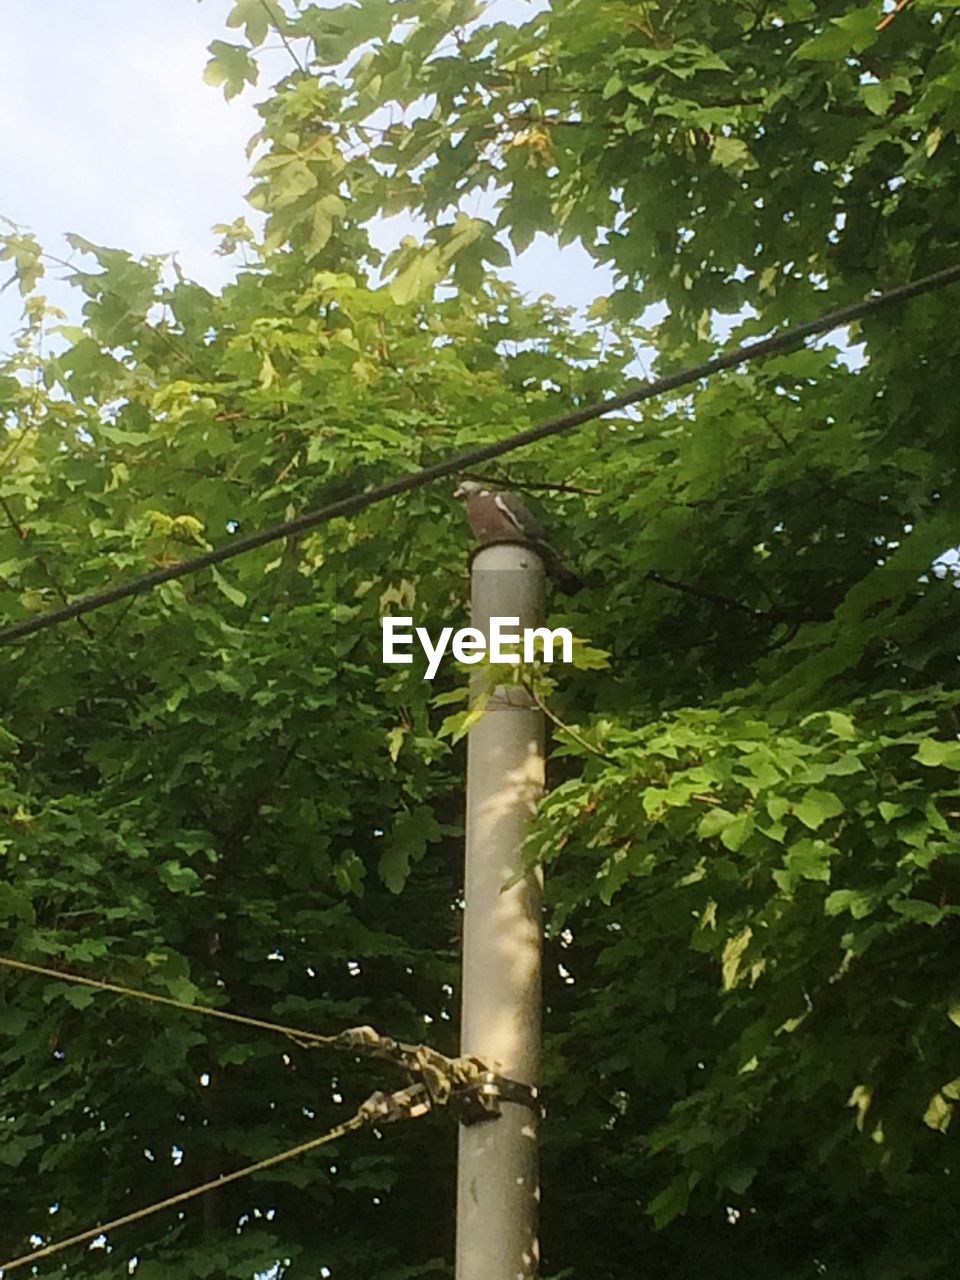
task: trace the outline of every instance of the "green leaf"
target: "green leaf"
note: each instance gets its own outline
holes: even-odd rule
[[[960,740],[942,741],[924,737],[920,744],[914,758],[924,765],[930,767],[944,767],[960,771]]]
[[[71,987],[64,990],[62,994],[65,1001],[75,1009],[82,1010],[87,1008],[95,1002],[96,994],[93,990],[76,987]]]
[[[666,1189],[651,1200],[647,1207],[647,1212],[651,1215],[658,1230],[663,1228],[686,1210],[689,1200],[689,1186],[685,1177],[676,1177]]]
[[[791,874],[801,879],[828,882],[830,878],[830,859],[837,851],[823,840],[806,838],[793,843],[788,850],[785,859],[785,865]]]
[[[218,1055],[219,1062],[225,1066],[234,1065],[241,1066],[257,1058],[259,1053],[257,1046],[253,1044],[238,1043],[225,1046],[219,1050]]]
[[[313,206],[313,218],[306,248],[307,256],[313,258],[327,245],[333,231],[336,220],[344,216],[345,206],[340,196],[333,192],[319,198]]]
[[[393,726],[389,731],[387,735],[388,753],[392,761],[396,763],[408,734],[408,729],[406,725]]]
[[[443,720],[437,733],[438,738],[450,737],[451,743],[459,742],[479,721],[485,713],[491,695],[489,691],[483,691],[477,696],[466,710],[452,714]]]
[[[793,813],[801,822],[811,830],[817,830],[829,819],[843,813],[843,805],[836,793],[812,788],[806,792],[800,801],[793,806]]]
[[[870,914],[874,908],[874,900],[872,895],[863,891],[842,889],[831,892],[824,901],[824,911],[827,916],[833,917],[845,913],[849,913],[853,919],[861,919]]]
[[[221,593],[234,605],[241,608],[247,604],[247,597],[240,589],[234,586],[214,567],[212,571],[213,580]]]
[[[366,875],[366,868],[359,856],[352,850],[346,854],[334,865],[333,870],[337,883],[344,893],[349,893],[359,896],[363,894]]]
[[[192,894],[198,891],[201,883],[200,878],[196,871],[175,859],[170,859],[159,865],[158,874],[162,882],[171,892],[179,894]]]
[[[697,828],[698,838],[705,839],[716,837],[732,823],[736,822],[738,816],[719,805],[708,809],[699,822]]]
[[[246,48],[215,39],[209,46],[211,57],[204,72],[204,81],[215,87],[223,85],[225,99],[229,100],[241,93],[247,84],[256,85],[258,78],[258,67]]]
[[[756,169],[758,165],[746,142],[738,138],[720,136],[715,139],[713,144],[712,155],[714,162],[722,168],[734,174],[739,175],[746,171]]]
[[[788,814],[791,810],[791,802],[784,797],[773,794],[769,796],[766,801],[766,805],[767,811],[773,821],[778,822]]]
[[[727,939],[723,949],[722,958],[722,981],[724,990],[730,990],[737,985],[741,974],[741,963],[753,937],[753,929],[749,926],[745,926],[738,934]]]
[[[830,732],[836,737],[844,741],[852,741],[856,739],[857,733],[854,722],[850,716],[837,711],[827,711],[827,716]]]
[[[877,22],[877,12],[874,6],[868,5],[853,9],[841,17],[830,20],[830,24],[820,34],[799,47],[795,56],[800,59],[831,62],[863,51],[878,39]]]
[[[392,300],[401,306],[431,292],[444,273],[444,265],[439,249],[432,248],[412,254],[408,265],[395,276],[390,283],[389,290]]]
[[[883,821],[888,823],[899,817],[909,812],[908,807],[904,804],[881,801],[878,805],[878,811]]]
[[[901,899],[890,902],[892,910],[912,923],[921,924],[932,926],[939,924],[945,915],[944,910],[926,901],[915,899]]]
[[[0,881],[0,920],[8,921],[17,920],[25,924],[31,925],[35,923],[35,914],[32,902],[25,896],[11,885]]]
[[[720,842],[724,847],[733,852],[739,851],[749,838],[754,828],[754,819],[752,814],[744,813],[736,816],[734,821],[723,827],[719,834]]]
[[[227,26],[231,28],[244,27],[246,38],[253,47],[263,44],[269,33],[271,25],[271,11],[270,6],[275,0],[234,0],[233,8],[227,18]]]
[[[470,687],[466,684],[461,684],[452,689],[442,692],[434,696],[432,700],[432,705],[437,707],[450,705],[469,700],[470,696]]]
[[[923,1122],[930,1128],[943,1134],[947,1131],[951,1123],[954,1108],[952,1103],[939,1091],[932,1096],[923,1117]]]
[[[756,1167],[747,1165],[739,1165],[725,1171],[722,1177],[723,1184],[736,1195],[744,1195],[756,1177],[757,1171]]]
[[[42,1137],[25,1134],[5,1135],[4,1140],[0,1145],[0,1163],[10,1168],[17,1168],[21,1165],[28,1154],[42,1145]]]
[[[387,848],[381,857],[378,869],[381,880],[391,893],[399,894],[405,885],[413,865],[423,858],[429,844],[440,838],[441,829],[429,807],[419,806],[414,810],[401,814],[395,823],[388,839]]]
[[[588,641],[574,635],[572,646],[572,666],[579,671],[592,671],[609,669],[611,654],[607,651],[592,645]]]

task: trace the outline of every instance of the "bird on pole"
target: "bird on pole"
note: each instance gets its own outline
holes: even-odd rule
[[[494,489],[475,481],[463,480],[459,484],[453,496],[464,501],[468,523],[481,544],[518,540],[529,544],[542,555],[548,573],[561,591],[571,594],[581,589],[584,583],[566,564],[549,540],[544,528],[522,499],[515,494]]]

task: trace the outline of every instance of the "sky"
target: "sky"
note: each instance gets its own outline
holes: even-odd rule
[[[265,97],[270,83],[289,70],[289,56],[278,42],[268,42],[265,81],[230,102],[202,79],[212,39],[238,39],[225,25],[233,0],[42,0],[42,4],[6,6],[0,38],[0,115],[8,122],[0,142],[0,213],[35,233],[49,253],[70,257],[63,233],[76,232],[96,243],[138,254],[176,252],[184,273],[214,289],[230,278],[232,264],[214,254],[218,238],[210,228],[248,212],[243,199],[250,186],[245,144],[260,125],[254,104]],[[534,295],[548,290],[561,302],[582,307],[609,288],[609,277],[576,247],[559,251],[541,236],[511,271],[521,288]],[[0,294],[0,348],[7,350],[21,311],[15,288]],[[527,16],[535,10],[530,0],[494,0],[487,17]],[[397,220],[378,231],[378,242],[409,229]],[[50,299],[65,307],[72,293],[48,283]]]

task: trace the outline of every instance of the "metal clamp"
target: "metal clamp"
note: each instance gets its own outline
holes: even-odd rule
[[[419,1083],[390,1094],[374,1092],[360,1107],[358,1113],[367,1124],[384,1124],[400,1120],[417,1118],[431,1110],[431,1100],[424,1086]]]
[[[460,1122],[467,1126],[498,1118],[502,1114],[501,1103],[506,1102],[526,1106],[540,1116],[539,1090],[535,1087],[499,1075],[490,1071],[482,1071],[466,1085],[455,1091],[453,1099],[458,1108]]]

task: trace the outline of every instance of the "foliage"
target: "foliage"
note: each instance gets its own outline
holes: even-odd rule
[[[462,618],[466,571],[450,494],[422,491],[402,504],[245,558],[11,650],[4,668],[4,848],[9,880],[1,899],[7,950],[140,987],[309,1028],[335,1030],[362,1022],[454,1049],[461,759],[452,756],[421,671],[380,665],[379,614],[402,607],[422,622]],[[571,333],[566,315],[548,306],[527,306],[496,281],[477,301],[402,306],[332,265],[311,270],[248,239],[250,263],[220,298],[150,262],[75,240],[92,264],[74,274],[86,298],[83,325],[57,327],[60,350],[38,356],[45,307],[31,296],[28,326],[6,376],[7,425],[2,572],[8,618],[22,617],[119,575],[134,575],[378,480],[497,430],[496,417],[525,421],[561,395],[594,396],[630,355],[594,333]],[[61,1237],[323,1131],[385,1080],[368,1066],[326,1060],[282,1042],[21,978],[6,987],[5,1162],[14,1174],[5,1251],[14,1254],[34,1229]],[[291,1165],[271,1175],[269,1193],[237,1184],[177,1218],[118,1232],[109,1261],[97,1251],[64,1263],[70,1274],[111,1274],[123,1258],[197,1274],[246,1275],[289,1257],[289,1267],[400,1277],[448,1251],[450,1216],[415,1223],[426,1166],[450,1178],[449,1132],[427,1125],[402,1142],[357,1138],[328,1162]],[[531,377],[546,388],[523,401]]]
[[[552,673],[553,789],[531,834],[530,855],[545,863],[549,898],[544,1229],[546,1271],[596,1279],[694,1274],[708,1255],[715,1275],[946,1280],[956,1269],[958,986],[957,592],[949,563],[960,507],[952,367],[960,349],[955,295],[929,295],[817,348],[722,375],[688,394],[514,455],[491,478],[509,485],[562,485],[544,496],[564,549],[589,585],[553,614],[610,659]],[[220,228],[237,280],[214,297],[167,264],[76,240],[83,320],[58,327],[40,295],[46,260],[21,227],[2,240],[25,297],[25,332],[0,376],[4,610],[10,620],[300,511],[622,387],[641,342],[655,341],[661,371],[713,350],[719,333],[763,333],[955,259],[959,237],[955,7],[916,2],[883,22],[877,6],[559,0],[521,24],[480,22],[467,0],[363,0],[336,8],[270,5],[299,66],[263,102],[252,198],[264,235],[241,219]],[[461,519],[446,491],[428,488],[8,650],[0,776],[6,881],[0,900],[8,951],[324,1032],[367,1021],[394,1035],[455,1047],[461,677],[380,665],[378,617],[397,608],[432,626],[462,619],[466,580]],[[322,1131],[384,1080],[366,1066],[32,978],[4,982],[5,1254],[25,1248],[29,1232],[61,1236]],[[338,1144],[335,1157],[288,1165],[183,1212],[146,1221],[38,1273],[107,1276],[139,1257],[138,1275],[250,1276],[279,1262],[284,1276],[448,1275],[451,1134],[433,1122]],[[540,231],[582,243],[617,272],[617,288],[580,324],[550,300],[522,301],[497,271]],[[251,82],[270,29],[260,2],[238,0],[206,76],[230,96]],[[427,228],[384,262],[368,238],[371,218],[413,212]]]

